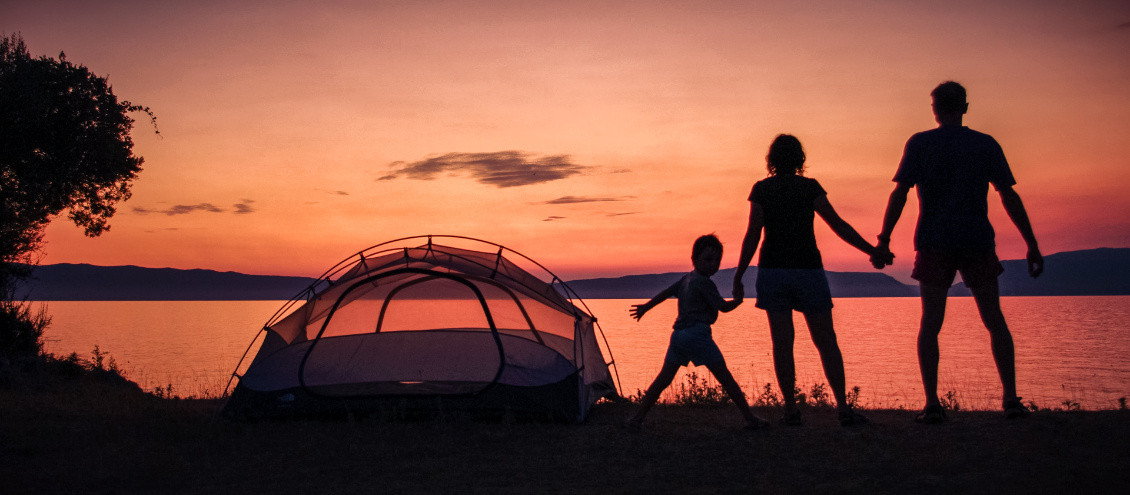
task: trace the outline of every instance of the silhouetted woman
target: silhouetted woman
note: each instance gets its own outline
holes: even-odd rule
[[[735,297],[745,292],[741,280],[761,240],[763,228],[765,233],[758,264],[756,287],[757,293],[756,306],[767,312],[772,340],[775,371],[785,404],[785,412],[780,423],[797,427],[803,422],[795,398],[794,329],[792,312],[796,310],[804,315],[811,337],[819,352],[825,373],[838,406],[840,423],[845,426],[868,422],[865,417],[852,411],[846,401],[843,363],[833,326],[831,296],[813,230],[814,217],[817,213],[841,239],[872,257],[883,256],[836,213],[827,198],[827,194],[816,180],[804,176],[805,153],[799,139],[782,133],[772,142],[766,159],[769,177],[756,183],[749,198],[751,204],[748,228],[744,239],[734,282]]]

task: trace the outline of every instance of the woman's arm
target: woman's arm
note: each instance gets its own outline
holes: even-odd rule
[[[876,248],[864,240],[862,236],[849,224],[838,215],[828,200],[826,195],[822,195],[815,200],[814,205],[816,213],[821,217],[838,236],[850,245],[871,256],[876,254]]]
[[[744,287],[742,284],[742,279],[751,262],[760,242],[762,228],[764,227],[764,219],[762,207],[758,203],[751,201],[751,205],[747,231],[743,240],[738,266],[735,272],[733,285],[736,298],[740,293],[744,298]]]

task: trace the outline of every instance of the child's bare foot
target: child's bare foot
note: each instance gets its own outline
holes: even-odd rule
[[[747,420],[747,423],[744,429],[749,430],[757,430],[769,428],[771,426],[770,422],[758,416],[754,416],[754,418]]]

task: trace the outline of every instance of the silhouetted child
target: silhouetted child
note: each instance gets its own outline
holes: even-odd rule
[[[769,426],[768,422],[753,414],[741,389],[726,366],[723,356],[712,338],[711,325],[716,321],[719,311],[728,312],[738,307],[743,300],[739,297],[727,302],[723,299],[710,277],[718,271],[722,256],[722,244],[714,234],[698,237],[693,246],[692,255],[694,270],[644,304],[634,305],[629,313],[639,321],[650,309],[673,296],[678,297],[678,314],[663,365],[659,374],[644,394],[637,412],[624,425],[633,429],[639,426],[650,409],[657,401],[661,393],[671,384],[679,368],[691,362],[707,367],[740,410],[747,423],[747,429],[756,429]]]

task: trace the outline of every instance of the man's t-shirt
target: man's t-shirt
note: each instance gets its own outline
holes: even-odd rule
[[[990,182],[997,189],[1011,186],[1016,183],[1000,146],[991,136],[964,127],[946,126],[916,134],[908,140],[901,163],[893,181],[917,188],[920,212],[915,235],[915,249],[919,251],[991,251],[995,249],[995,233],[988,218],[987,195]]]
[[[813,228],[815,199],[827,194],[816,180],[796,175],[776,175],[755,183],[748,200],[761,206],[764,220],[764,236],[758,263],[758,268],[822,269],[822,257],[817,247]]]
[[[675,290],[678,300],[678,315],[673,328],[678,329],[686,328],[698,323],[713,324],[717,319],[719,310],[725,302],[712,280],[696,271],[692,271],[671,286],[668,290]]]

